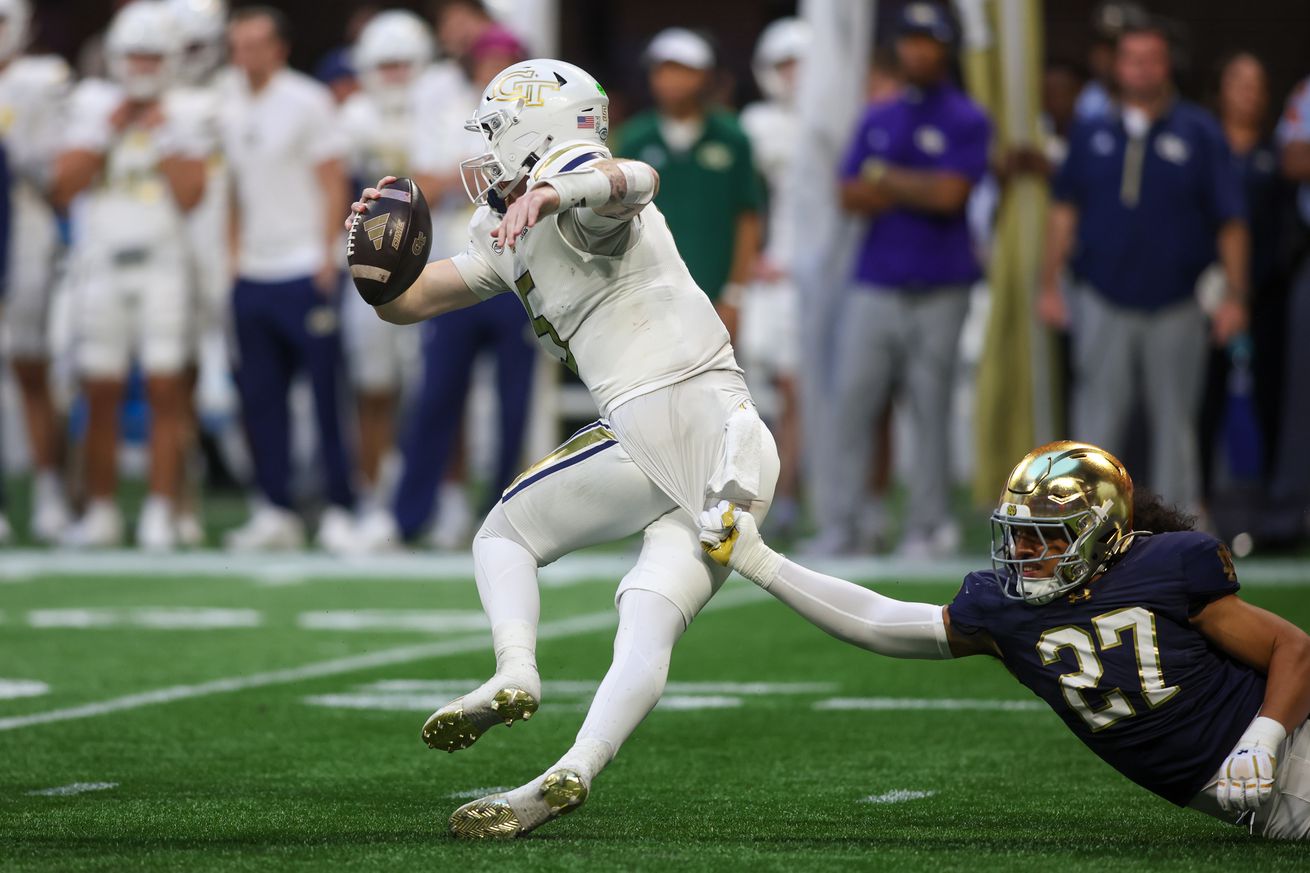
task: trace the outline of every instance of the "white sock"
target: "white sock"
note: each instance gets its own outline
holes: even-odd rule
[[[614,648],[614,660],[595,696],[574,746],[559,762],[578,770],[590,782],[614,756],[620,747],[658,702],[665,688],[672,647],[685,629],[684,618],[680,610],[664,597],[649,591],[634,589],[624,594],[620,602],[620,620]]]
[[[476,583],[481,601],[490,623],[497,664],[497,673],[522,678],[529,676],[538,683],[535,653],[540,607],[536,559],[523,545],[504,537],[488,534],[484,530],[474,539],[473,550]],[[539,695],[539,686],[532,690]]]

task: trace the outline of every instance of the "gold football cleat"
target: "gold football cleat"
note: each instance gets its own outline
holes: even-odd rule
[[[517,720],[529,720],[539,707],[539,703],[531,693],[517,686],[506,686],[495,693],[490,706],[477,710],[465,710],[463,696],[436,711],[425,723],[420,736],[429,748],[451,752],[468,748],[476,742],[487,729],[499,723],[509,726]]]
[[[588,788],[578,771],[562,768],[548,773],[537,788],[527,785],[504,794],[497,794],[465,804],[452,813],[449,823],[450,834],[460,839],[490,839],[523,836],[545,823],[573,811],[584,803],[588,795]]]
[[[457,809],[451,816],[449,825],[451,834],[457,838],[468,839],[480,839],[513,838],[522,832],[522,826],[514,810],[503,796],[494,796],[490,798],[473,801]]]

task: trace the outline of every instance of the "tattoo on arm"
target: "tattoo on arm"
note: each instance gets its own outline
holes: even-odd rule
[[[637,163],[624,161],[620,159],[606,159],[592,165],[610,181],[611,191],[608,202],[593,209],[597,214],[618,219],[632,218],[640,212],[658,190],[658,175],[654,180],[654,191],[649,198],[644,197],[636,198],[638,202],[630,202],[630,179],[621,166],[624,163]]]

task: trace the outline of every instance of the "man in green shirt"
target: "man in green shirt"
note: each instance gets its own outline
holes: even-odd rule
[[[660,173],[660,187],[655,202],[667,220],[678,247],[695,281],[709,295],[730,333],[735,336],[742,289],[750,279],[761,240],[762,191],[748,139],[732,112],[710,107],[715,65],[714,51],[707,40],[690,30],[670,27],[653,38],[646,55],[650,85],[656,108],[635,116],[618,131],[613,154],[647,162]]]

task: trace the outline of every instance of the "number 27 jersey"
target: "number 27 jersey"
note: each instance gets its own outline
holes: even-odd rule
[[[1040,607],[1006,598],[992,571],[969,574],[949,609],[951,628],[966,634],[984,631],[997,643],[1004,663],[1019,681],[1050,705],[1093,752],[1132,781],[1178,805],[1185,805],[1207,784],[1262,706],[1266,681],[1259,672],[1230,658],[1190,625],[1190,618],[1216,599],[1236,592],[1239,587],[1225,546],[1198,532],[1175,532],[1142,537],[1100,579]]]

